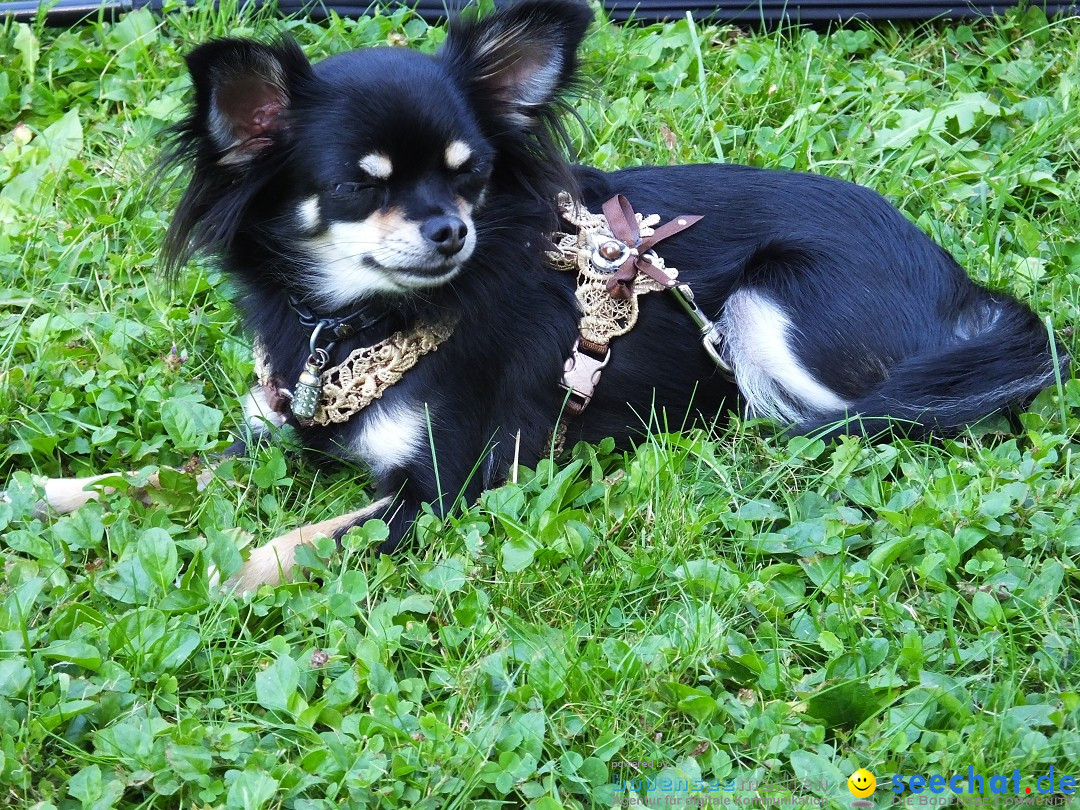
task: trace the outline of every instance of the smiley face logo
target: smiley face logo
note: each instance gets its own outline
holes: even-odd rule
[[[861,768],[850,775],[848,782],[848,788],[851,794],[858,798],[865,798],[873,794],[876,788],[876,778],[871,772],[863,768]]]

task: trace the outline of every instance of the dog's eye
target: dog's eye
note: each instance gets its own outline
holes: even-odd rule
[[[377,187],[370,183],[353,182],[336,183],[331,190],[336,195],[346,196],[374,190]]]
[[[452,183],[455,193],[464,197],[472,196],[481,193],[489,178],[490,170],[486,167],[478,167],[458,173],[453,179]]]

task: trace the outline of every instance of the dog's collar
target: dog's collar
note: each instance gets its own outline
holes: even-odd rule
[[[385,308],[376,312],[376,305],[370,302],[343,316],[321,316],[306,306],[294,294],[288,294],[288,305],[297,315],[301,325],[311,329],[309,340],[309,356],[291,394],[291,412],[302,423],[311,423],[320,407],[322,396],[322,374],[338,341],[374,326],[384,319],[389,311]]]
[[[294,295],[290,293],[288,297],[289,306],[297,316],[300,324],[305,327],[313,330],[317,328],[323,333],[339,339],[347,337],[376,325],[387,317],[388,311],[385,307],[378,307],[374,302],[368,302],[346,315],[338,317],[321,315],[305,305]]]

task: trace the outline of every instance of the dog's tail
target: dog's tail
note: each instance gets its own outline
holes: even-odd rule
[[[942,349],[909,357],[893,367],[879,386],[851,405],[847,413],[803,422],[793,427],[792,432],[830,438],[847,434],[874,436],[892,432],[916,438],[954,434],[988,416],[1028,405],[1037,393],[1068,374],[1069,356],[1059,349],[1044,324],[1027,308],[1015,302],[996,302],[992,315],[977,327],[957,336],[956,342]]]

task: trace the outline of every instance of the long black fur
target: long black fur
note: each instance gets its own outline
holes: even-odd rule
[[[957,263],[875,192],[834,178],[729,165],[645,167],[610,173],[568,164],[557,133],[561,99],[575,79],[576,51],[591,19],[586,6],[572,0],[524,0],[482,20],[454,25],[443,49],[435,58],[392,48],[345,53],[311,66],[294,44],[223,40],[203,45],[188,58],[197,97],[190,116],[177,128],[169,161],[190,164],[194,172],[166,240],[165,259],[174,270],[196,249],[217,254],[233,280],[247,328],[267,348],[273,371],[291,383],[307,358],[309,334],[288,304],[288,293],[317,306],[310,255],[294,218],[298,202],[318,194],[326,222],[344,205],[332,193],[359,157],[374,150],[387,154],[395,170],[390,183],[429,182],[428,162],[453,137],[464,137],[488,162],[464,195],[477,204],[472,218],[478,244],[459,275],[447,283],[406,294],[376,293],[336,311],[341,315],[362,304],[389,314],[380,324],[338,344],[333,362],[410,324],[458,317],[454,335],[371,407],[386,415],[399,406],[428,413],[431,445],[376,469],[380,494],[394,496],[386,551],[398,545],[424,502],[441,511],[505,478],[518,448],[520,463],[530,465],[546,454],[565,399],[557,384],[578,329],[573,274],[557,272],[546,264],[547,235],[558,227],[555,196],[566,188],[594,211],[615,194],[625,194],[636,210],[669,219],[684,212],[704,215],[701,223],[662,244],[659,251],[693,289],[705,312],[719,318],[733,293],[751,290],[780,306],[792,325],[786,338],[803,369],[849,404],[845,412],[803,414],[794,431],[878,433],[890,427],[915,436],[954,432],[989,414],[1024,404],[1056,377],[1050,340],[1038,317],[1013,297],[976,286]],[[699,414],[706,421],[740,405],[740,392],[715,367],[700,346],[697,330],[668,294],[644,296],[638,326],[615,343],[594,400],[579,418],[566,418],[569,440],[633,442],[652,413],[663,413],[676,424]],[[298,428],[308,446],[349,456],[373,411],[368,409],[341,426]],[[257,104],[241,97],[251,89],[269,121],[230,136],[229,114],[243,123]]]

